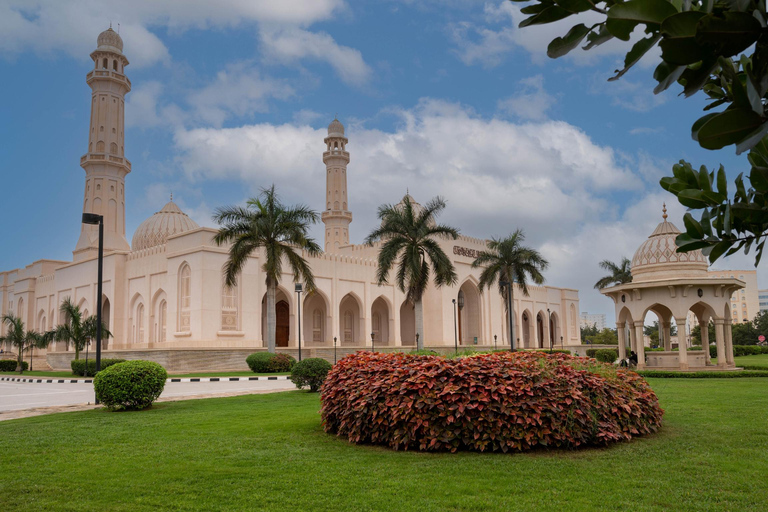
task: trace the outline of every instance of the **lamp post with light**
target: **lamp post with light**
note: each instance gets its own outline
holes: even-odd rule
[[[372,331],[370,337],[371,335],[372,348],[372,352],[375,352],[375,343],[374,341],[375,333],[373,332]]]
[[[103,216],[98,214],[88,213],[83,213],[82,218],[82,224],[98,225],[99,229],[98,255],[97,288],[97,318],[96,341],[96,372],[99,372],[101,368],[101,348],[102,326],[102,303],[103,259],[103,241],[104,237],[103,222]],[[94,403],[99,404],[98,398]]]
[[[550,354],[552,353],[554,340],[554,334],[552,333],[551,314],[550,310],[551,309],[547,308],[548,320],[548,329],[550,340]]]
[[[337,337],[335,337],[333,338],[334,342],[334,364],[336,364],[337,360],[337,351],[336,353],[337,347]]]
[[[295,283],[295,290],[298,296],[298,302],[297,300],[298,310],[298,360],[300,361],[302,360],[301,347],[301,294],[303,290],[301,283]]]

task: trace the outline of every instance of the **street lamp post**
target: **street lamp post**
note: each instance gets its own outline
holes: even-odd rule
[[[510,351],[515,351],[514,342],[514,329],[513,316],[511,294],[511,283],[508,281],[500,281],[500,286],[506,287],[507,293],[507,302],[508,324],[510,344]]]
[[[551,309],[547,308],[548,320],[548,329],[550,340],[550,354],[552,353],[554,340],[554,334],[552,333],[551,314],[550,310]]]
[[[337,337],[335,337],[333,338],[334,342],[334,364],[336,364],[337,360],[337,355],[336,351],[337,343]]]
[[[415,336],[416,340],[416,345],[415,349],[418,350],[419,333],[417,332]]]
[[[103,241],[104,237],[103,224],[103,216],[91,213],[84,213],[82,216],[82,224],[98,225],[99,229],[98,255],[97,288],[97,318],[96,341],[96,374],[101,370],[101,347],[102,325],[102,297],[103,293],[102,289],[103,273]],[[99,400],[95,398],[95,403],[99,405]]]
[[[374,332],[371,332],[372,351],[373,352],[375,352],[375,344],[374,340],[375,334]]]
[[[494,350],[497,350],[497,335],[494,334]]]
[[[295,283],[295,290],[298,296],[298,303],[297,301],[298,307],[298,360],[300,361],[302,360],[301,349],[301,303],[302,283]]]
[[[457,323],[457,314],[456,303],[456,299],[452,299],[454,316],[454,320],[455,342],[455,352],[458,352],[458,344]]]

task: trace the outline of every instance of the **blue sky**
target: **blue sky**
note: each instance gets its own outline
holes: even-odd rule
[[[84,177],[79,161],[87,146],[90,92],[85,79],[99,32],[119,25],[133,88],[126,102],[126,154],[134,166],[126,181],[128,240],[139,223],[161,208],[172,191],[176,202],[201,225],[212,225],[210,215],[217,206],[239,203],[274,182],[286,202],[301,202],[321,210],[324,191],[323,141],[326,127],[336,113],[347,129],[351,162],[348,172],[353,241],[360,242],[374,226],[377,205],[400,200],[407,188],[421,203],[440,193],[449,202],[443,220],[476,237],[504,236],[519,227],[551,263],[547,284],[580,289],[582,311],[613,313],[612,302],[591,289],[603,273],[596,263],[632,255],[661,219],[661,203],[667,200],[671,220],[681,227],[684,209],[657,185],[679,158],[710,166],[725,164],[731,179],[746,169],[746,160],[729,151],[707,152],[690,139],[690,124],[701,115],[702,100],[677,97],[679,87],[656,97],[652,93],[653,54],[618,82],[606,81],[621,64],[627,44],[611,42],[590,53],[577,50],[564,59],[548,60],[545,47],[552,38],[565,34],[572,22],[519,30],[519,4],[499,1],[369,1],[318,0],[268,1],[246,0],[154,2],[0,0],[0,158],[4,217],[0,269],[9,270],[42,258],[69,260],[79,234]],[[734,256],[718,268],[752,268],[752,256]],[[761,289],[768,284],[759,274]]]

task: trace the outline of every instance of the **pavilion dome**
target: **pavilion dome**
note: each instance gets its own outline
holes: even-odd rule
[[[339,120],[335,118],[328,126],[328,135],[329,137],[333,136],[337,136],[344,137],[345,131],[343,124]]]
[[[111,51],[118,53],[122,53],[123,47],[123,41],[119,34],[110,27],[106,30],[99,34],[97,40],[98,50]]]
[[[651,281],[657,279],[666,279],[678,277],[707,277],[708,260],[700,250],[677,254],[675,240],[681,232],[675,225],[667,221],[666,208],[664,208],[663,220],[643,244],[637,249],[632,260],[631,267],[633,282]]]
[[[199,225],[186,214],[171,200],[162,209],[140,224],[133,235],[132,244],[132,250],[137,251],[165,244],[169,236],[199,228]]]

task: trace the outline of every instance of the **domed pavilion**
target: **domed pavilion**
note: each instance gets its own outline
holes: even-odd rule
[[[630,349],[636,352],[638,357],[638,369],[691,370],[734,368],[731,330],[730,297],[734,291],[745,287],[745,282],[734,278],[715,278],[708,276],[708,264],[705,255],[699,250],[683,253],[676,252],[675,238],[680,234],[679,228],[667,220],[666,207],[663,208],[663,220],[635,253],[631,264],[632,282],[601,289],[601,293],[614,300],[619,342],[619,359],[626,358],[626,343],[621,341],[629,339]],[[694,314],[700,325],[707,326],[712,320],[715,326],[718,365],[712,365],[709,355],[708,328],[701,329],[703,350],[690,350],[686,341],[686,320],[690,311]],[[649,352],[646,358],[643,340],[644,319],[649,311],[658,317],[665,351]],[[672,321],[676,323],[679,342],[677,351],[672,351],[670,335]]]

